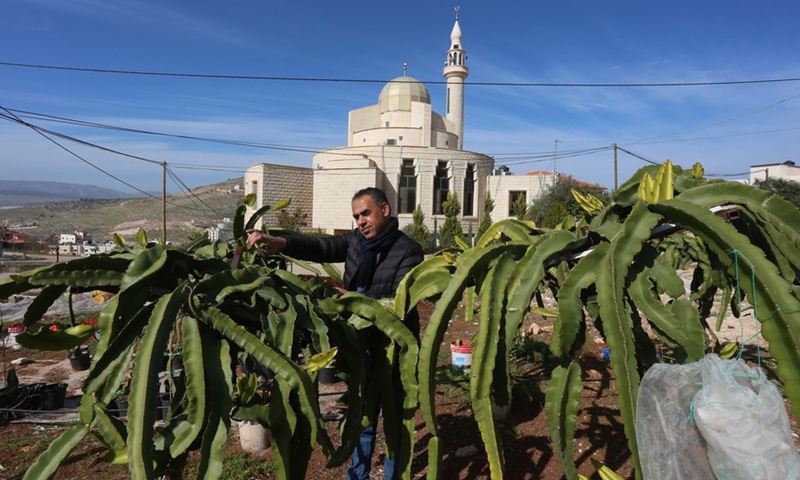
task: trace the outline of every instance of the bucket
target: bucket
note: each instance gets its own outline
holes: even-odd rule
[[[16,338],[19,334],[25,332],[25,327],[23,323],[18,323],[8,327],[9,338],[8,347],[14,350],[19,350],[21,347]]]
[[[469,345],[467,340],[457,340],[452,342],[450,346],[451,352],[451,367],[454,372],[469,373],[472,361],[473,346]]]
[[[249,453],[258,454],[264,453],[271,446],[271,431],[256,422],[246,421],[239,424],[239,430],[240,444],[243,450]]]

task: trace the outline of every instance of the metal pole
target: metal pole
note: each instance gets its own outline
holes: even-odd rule
[[[167,163],[165,160],[162,164],[162,244],[166,244],[167,240],[166,213],[166,173]]]
[[[554,185],[557,180],[557,146],[560,140],[556,139],[555,142],[554,152],[553,167],[553,175]]]
[[[616,191],[618,188],[618,150],[617,143],[613,143],[614,149],[614,190]]]

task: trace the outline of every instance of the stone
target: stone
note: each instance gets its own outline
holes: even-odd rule
[[[461,458],[471,456],[478,453],[478,449],[473,445],[468,446],[459,448],[455,453],[456,457]]]

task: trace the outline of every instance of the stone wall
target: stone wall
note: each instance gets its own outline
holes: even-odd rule
[[[245,174],[245,194],[256,193],[257,198],[253,208],[248,209],[247,218],[265,205],[273,205],[287,198],[291,198],[291,203],[287,208],[287,213],[294,214],[298,209],[307,215],[307,226],[301,229],[305,231],[312,231],[311,220],[313,216],[313,171],[309,168],[270,164],[257,164],[248,168]],[[259,227],[265,222],[269,226],[277,226],[277,212],[270,212],[262,217]]]

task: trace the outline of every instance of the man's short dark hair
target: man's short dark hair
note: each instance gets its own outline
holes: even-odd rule
[[[380,207],[384,203],[389,204],[389,202],[385,192],[379,188],[373,187],[369,187],[360,190],[355,193],[351,201],[353,201],[359,198],[367,195],[371,197],[376,204]]]

